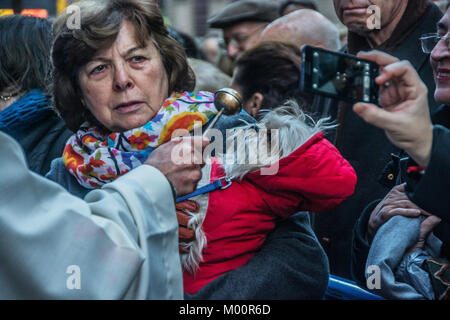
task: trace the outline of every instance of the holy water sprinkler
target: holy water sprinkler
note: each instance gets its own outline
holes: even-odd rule
[[[216,123],[224,113],[226,115],[231,115],[238,114],[242,109],[242,99],[239,93],[235,90],[231,88],[225,88],[218,90],[215,94],[215,98],[214,103],[216,107],[219,111],[210,123],[202,135],[205,136],[209,129],[213,128]]]

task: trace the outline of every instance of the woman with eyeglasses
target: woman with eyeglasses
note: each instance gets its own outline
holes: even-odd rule
[[[353,270],[362,269],[375,264],[381,267],[381,288],[379,292],[388,298],[415,299],[449,299],[449,276],[439,270],[446,270],[450,256],[450,66],[450,48],[448,39],[450,28],[450,8],[437,25],[437,33],[420,37],[423,52],[429,54],[436,85],[433,98],[441,105],[433,116],[433,125],[430,119],[428,109],[427,88],[409,62],[400,60],[380,52],[360,53],[359,57],[375,61],[383,68],[377,82],[380,86],[380,104],[382,108],[367,104],[355,104],[354,111],[366,121],[384,130],[391,142],[405,151],[409,157],[404,160],[403,184],[394,187],[384,199],[370,204],[362,215],[354,229],[353,254]]]

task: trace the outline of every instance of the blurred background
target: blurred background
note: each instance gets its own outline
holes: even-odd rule
[[[203,37],[210,31],[206,22],[208,18],[218,11],[227,4],[233,2],[233,0],[158,0],[167,22],[174,28],[182,31],[194,37]],[[0,15],[13,14],[14,12],[19,13],[26,9],[25,13],[45,17],[52,17],[69,5],[77,1],[74,0],[0,0]],[[332,0],[315,0],[316,4],[321,12],[333,21],[337,23],[338,21],[333,8]],[[272,0],[279,3],[282,0]]]
[[[204,36],[208,31],[208,27],[206,23],[207,18],[214,14],[226,5],[235,1],[225,0],[161,0],[160,4],[165,15],[176,29],[184,31],[194,36],[199,37]],[[338,22],[333,6],[332,0],[316,0],[315,2],[322,13],[334,22]],[[186,18],[189,13],[193,19],[188,19]],[[273,0],[273,2],[281,3],[281,0]]]
[[[194,37],[203,37],[210,31],[206,22],[208,18],[218,11],[227,4],[237,0],[154,0],[159,2],[161,8],[168,23],[174,28],[182,31]],[[21,13],[25,8],[25,13],[43,17],[52,17],[69,5],[76,2],[76,0],[0,0],[0,15],[13,14],[14,12]],[[337,19],[333,6],[333,0],[312,0],[316,3],[319,11],[342,28],[344,28]],[[272,0],[277,3],[283,0]]]

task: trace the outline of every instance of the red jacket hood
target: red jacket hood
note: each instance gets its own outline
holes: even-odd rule
[[[331,210],[348,197],[354,193],[357,178],[354,170],[350,164],[344,159],[336,148],[320,132],[313,136],[309,140],[288,156],[280,159],[278,172],[274,175],[262,175],[260,170],[246,175],[245,179],[266,192],[265,202],[276,212],[283,212],[293,205],[299,205],[302,210],[320,212]]]

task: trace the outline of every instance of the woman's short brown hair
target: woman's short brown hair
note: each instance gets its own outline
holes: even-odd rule
[[[51,29],[52,31],[52,25],[48,20],[29,16],[12,15],[0,17],[0,92],[10,89],[19,90],[25,92],[35,89],[40,89],[47,94],[51,81],[52,66],[50,60],[50,54],[52,42]]]
[[[195,85],[195,76],[187,61],[183,47],[171,36],[164,25],[163,18],[157,4],[150,0],[87,0],[73,4],[74,8],[80,12],[80,26],[75,26],[77,11],[68,10],[70,7],[60,15],[54,24],[53,33],[54,39],[52,57],[54,67],[53,84],[54,103],[69,128],[73,131],[78,130],[81,124],[86,121],[93,121],[97,123],[87,108],[83,106],[78,81],[78,75],[80,68],[90,61],[97,51],[109,47],[115,40],[124,21],[128,21],[134,25],[136,32],[135,37],[139,45],[143,45],[151,38],[159,50],[169,79],[169,92],[180,91],[192,91]],[[75,28],[70,28],[73,22]]]
[[[259,44],[242,55],[236,63],[236,67],[234,75],[234,81],[240,88],[243,101],[248,100],[255,93],[259,91],[264,97],[261,109],[272,109],[279,106],[289,99],[294,99],[301,105],[304,110],[307,106],[304,101],[307,96],[299,90],[300,76],[301,52],[295,45],[280,42],[268,41]]]

